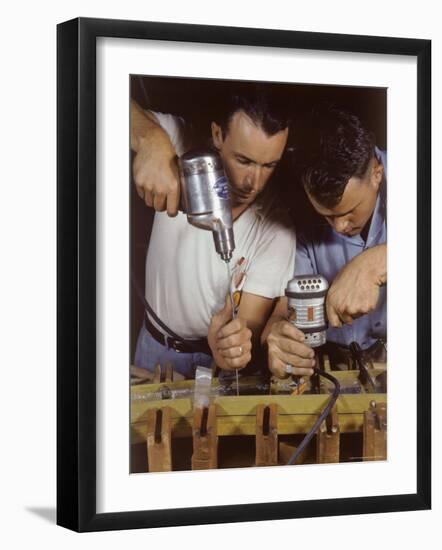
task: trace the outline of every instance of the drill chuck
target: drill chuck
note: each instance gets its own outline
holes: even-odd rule
[[[235,245],[234,241],[233,228],[222,227],[222,228],[213,231],[213,237],[216,251],[225,262],[230,262]]]

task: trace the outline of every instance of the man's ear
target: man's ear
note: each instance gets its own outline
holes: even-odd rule
[[[376,191],[378,190],[383,178],[384,168],[382,164],[383,163],[381,163],[375,159],[375,163],[373,167],[372,177],[372,181],[375,187]]]
[[[217,123],[213,122],[211,124],[212,140],[214,145],[218,150],[221,149],[223,143],[223,139],[222,130],[220,126]]]

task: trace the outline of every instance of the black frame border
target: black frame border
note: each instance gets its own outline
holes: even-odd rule
[[[344,515],[431,509],[431,183],[431,40],[352,35],[152,22],[79,18],[57,25],[57,524],[79,532],[124,529]],[[319,500],[109,513],[96,514],[96,265],[96,216],[96,41],[97,37],[109,37],[288,48],[413,56],[417,59],[417,366],[417,494]]]

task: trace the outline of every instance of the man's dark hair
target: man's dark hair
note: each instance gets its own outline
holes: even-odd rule
[[[375,156],[375,144],[374,135],[365,128],[357,116],[331,105],[325,105],[313,111],[302,131],[298,130],[295,137],[297,141],[295,160],[304,189],[326,208],[334,208],[340,201],[350,177],[363,177],[367,170],[370,160]]]
[[[224,139],[229,130],[229,125],[232,118],[236,112],[242,111],[251,118],[251,120],[269,136],[271,136],[287,128],[289,124],[289,115],[286,107],[287,103],[282,96],[282,91],[274,86],[262,84],[254,84],[247,83],[240,85],[236,85],[230,92],[216,115],[215,119],[221,128]]]

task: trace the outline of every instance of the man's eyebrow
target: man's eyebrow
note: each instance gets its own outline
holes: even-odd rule
[[[248,157],[247,156],[240,153],[236,153],[235,151],[235,157],[240,160],[244,160],[246,161],[255,163],[256,161]]]
[[[355,205],[349,210],[343,213],[337,214],[332,214],[326,215],[328,214],[324,215],[329,218],[337,218],[345,216],[349,214],[355,209],[362,203],[362,200]]]
[[[235,157],[239,160],[243,160],[251,163],[258,164],[260,164],[256,162],[256,160],[250,158],[243,154],[239,153],[234,153]],[[266,166],[276,164],[280,161],[280,158],[279,158],[277,159],[276,159],[267,163],[264,163],[263,166]]]

